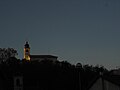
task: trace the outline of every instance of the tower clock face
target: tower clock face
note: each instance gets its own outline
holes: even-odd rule
[[[29,52],[29,50],[26,50],[26,52]]]

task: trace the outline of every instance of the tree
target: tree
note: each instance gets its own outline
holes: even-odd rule
[[[11,57],[16,57],[14,56],[18,55],[17,50],[16,50],[12,48],[0,48],[0,62],[4,61],[2,62],[4,62]]]

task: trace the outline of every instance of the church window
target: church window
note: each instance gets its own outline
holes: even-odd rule
[[[16,86],[20,86],[20,80],[18,78],[16,81]]]

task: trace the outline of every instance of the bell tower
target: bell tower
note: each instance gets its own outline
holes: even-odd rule
[[[28,42],[26,42],[24,46],[24,59],[28,60],[29,62],[30,60],[30,48]]]

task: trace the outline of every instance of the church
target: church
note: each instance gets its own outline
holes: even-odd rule
[[[43,60],[49,60],[54,62],[55,60],[56,62],[58,57],[57,56],[49,55],[31,55],[30,52],[30,46],[28,42],[26,42],[24,46],[24,59],[28,61],[39,61],[39,62]]]

